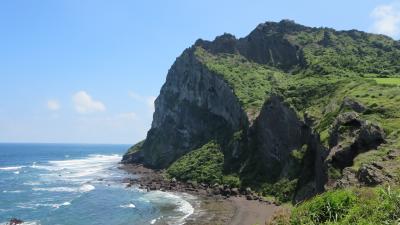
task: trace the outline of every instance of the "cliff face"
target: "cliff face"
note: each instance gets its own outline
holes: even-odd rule
[[[248,160],[249,164],[244,165],[245,174],[256,171],[262,177],[258,177],[252,179],[260,179],[260,184],[264,181],[271,183],[279,182],[281,180],[286,180],[294,182],[293,198],[301,200],[323,191],[327,178],[325,171],[324,161],[326,157],[327,152],[320,142],[319,136],[314,133],[312,127],[302,118],[297,115],[294,109],[279,96],[272,95],[266,102],[254,124],[250,129],[248,137],[250,141],[250,151],[248,155]]]
[[[189,151],[200,147],[208,142],[212,139],[219,139],[223,144],[235,132],[246,126],[248,122],[245,114],[232,90],[222,78],[214,74],[198,61],[194,55],[194,48],[186,50],[176,61],[169,71],[166,82],[162,88],[160,95],[155,102],[155,111],[152,126],[142,147],[141,153],[144,163],[150,167],[159,168],[164,168]]]
[[[152,126],[145,141],[133,147],[124,157],[123,163],[139,162],[153,168],[166,168],[190,151],[197,149],[212,141],[219,144],[225,157],[223,174],[233,174],[245,184],[257,187],[272,185],[262,190],[268,194],[277,194],[274,185],[282,183],[292,188],[283,196],[298,201],[334,186],[359,185],[372,180],[377,184],[394,181],[394,177],[387,176],[388,172],[378,166],[371,165],[372,160],[385,161],[385,167],[394,172],[397,168],[395,161],[397,155],[395,150],[400,144],[397,133],[400,128],[395,101],[398,91],[394,86],[382,92],[372,80],[363,78],[364,73],[374,73],[378,77],[387,73],[400,73],[400,68],[394,60],[400,57],[400,44],[388,38],[356,31],[336,31],[324,28],[309,28],[286,20],[279,23],[265,23],[260,25],[245,38],[238,39],[227,33],[211,41],[198,40],[191,48],[185,50],[169,70],[166,81],[155,103],[155,111]],[[389,153],[394,156],[389,160],[385,160]],[[378,63],[382,70],[376,71]]]

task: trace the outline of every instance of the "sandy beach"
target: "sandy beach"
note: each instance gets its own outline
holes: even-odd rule
[[[173,186],[172,190],[167,190],[170,184],[162,177],[162,172],[149,169],[139,165],[124,165],[120,168],[131,174],[138,176],[138,178],[123,182],[128,183],[127,187],[138,186],[149,191],[157,190],[166,191],[179,194],[182,193],[187,193],[197,197],[200,200],[198,206],[195,206],[195,212],[187,219],[185,224],[190,225],[255,225],[253,224],[263,225],[273,214],[279,207],[272,203],[266,201],[256,200],[247,200],[246,196],[240,194],[236,196],[224,196],[217,194],[213,194],[205,188],[199,187],[193,187],[192,185],[178,182],[178,184]]]

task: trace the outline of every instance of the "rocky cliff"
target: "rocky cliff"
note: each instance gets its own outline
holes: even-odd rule
[[[152,126],[142,147],[142,151],[138,152],[138,158],[142,159],[145,164],[154,168],[165,168],[186,153],[192,150],[200,147],[215,138],[224,144],[235,132],[247,126],[248,122],[246,115],[229,85],[219,76],[207,69],[194,55],[195,47],[188,49],[179,57],[171,68],[167,76],[167,80],[161,90],[160,96],[155,101],[155,111]]]
[[[388,86],[383,91],[375,79],[384,76],[394,76],[400,73],[400,44],[389,38],[357,31],[337,31],[326,28],[311,28],[297,24],[292,21],[285,20],[278,23],[268,22],[260,25],[245,38],[236,39],[233,35],[225,34],[212,41],[199,40],[179,56],[169,71],[164,85],[155,103],[155,111],[152,126],[145,141],[133,147],[123,158],[123,163],[142,163],[153,168],[167,168],[182,156],[211,142],[218,143],[224,156],[224,167],[222,173],[239,178],[241,185],[250,185],[267,194],[282,195],[285,199],[298,201],[335,186],[371,184],[370,180],[375,181],[374,185],[386,182],[396,182],[397,177],[386,175],[396,170],[399,123],[397,105],[399,90],[394,86]],[[289,188],[283,194],[278,191],[280,183]],[[385,167],[375,165],[377,161],[385,161]]]

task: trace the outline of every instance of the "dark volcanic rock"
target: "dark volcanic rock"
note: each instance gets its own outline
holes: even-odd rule
[[[164,168],[186,153],[203,145],[213,139],[219,139],[224,140],[238,130],[245,126],[248,122],[246,114],[243,110],[232,90],[222,78],[209,71],[198,61],[194,55],[194,48],[186,50],[176,61],[169,71],[166,82],[162,88],[159,96],[155,102],[155,111],[152,126],[143,145],[140,155],[135,158],[143,157],[143,160],[146,165],[154,168]]]
[[[8,225],[15,225],[22,224],[25,222],[21,220],[16,218],[13,218],[9,221]]]
[[[341,108],[344,109],[350,109],[358,113],[363,113],[366,109],[366,107],[362,104],[352,99],[346,97],[343,102]]]
[[[252,127],[250,136],[254,146],[256,146],[255,151],[250,153],[251,162],[254,162],[249,167],[255,167],[254,163],[258,163],[257,167],[261,169],[260,173],[267,179],[273,181],[284,178],[291,179],[300,179],[299,186],[295,189],[300,190],[311,182],[313,189],[306,189],[313,194],[323,191],[326,178],[323,166],[324,158],[324,151],[319,141],[319,137],[313,133],[310,127],[302,120],[298,116],[294,110],[287,104],[283,101],[282,97],[272,95],[264,105],[259,116]],[[304,151],[304,157],[308,162],[302,165],[302,159],[293,159],[292,154],[293,150]],[[308,194],[301,194],[301,196],[308,196]],[[296,199],[302,200],[300,196]]]
[[[384,130],[379,126],[368,121],[362,120],[356,112],[346,112],[338,115],[331,130],[330,140],[329,142],[331,149],[327,161],[336,167],[341,169],[353,165],[353,159],[359,154],[376,148],[384,142],[385,138]]]
[[[260,24],[245,38],[237,39],[232,34],[226,34],[219,36],[213,41],[208,41],[200,40],[196,41],[195,46],[200,46],[213,54],[224,53],[230,53],[228,54],[238,53],[250,60],[261,64],[265,64],[278,67],[285,70],[288,70],[296,66],[305,64],[302,54],[301,47],[296,44],[291,42],[287,37],[287,35],[292,33],[312,29],[298,24],[290,20],[283,20],[278,23],[268,22]]]
[[[278,96],[271,96],[264,106],[260,114],[255,123],[254,128],[256,146],[258,146],[258,156],[260,161],[267,162],[271,162],[263,164],[265,171],[265,173],[270,175],[272,180],[280,176],[285,165],[289,161],[290,153],[295,149],[299,149],[309,141],[310,131],[305,125],[297,116],[295,112],[283,103],[283,99]]]
[[[299,46],[291,42],[285,37],[289,34],[306,28],[289,20],[284,20],[279,23],[269,23],[269,22],[261,24],[246,37],[238,41],[238,49],[241,54],[252,61],[262,64],[265,64],[278,67],[282,69],[287,70],[297,65],[303,65],[304,63],[301,50]]]
[[[392,176],[384,172],[383,168],[384,167],[376,163],[373,163],[369,165],[363,165],[359,170],[357,173],[357,177],[360,182],[368,186],[373,186],[387,182],[391,182],[392,180]]]

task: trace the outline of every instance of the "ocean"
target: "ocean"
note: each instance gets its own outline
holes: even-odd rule
[[[118,168],[122,155],[129,146],[125,145],[89,145],[67,144],[0,144],[0,224],[4,225],[12,218],[17,218],[23,220],[24,224],[47,225],[130,225],[161,224],[184,224],[186,218],[194,212],[193,203],[197,201],[193,196],[182,194],[176,194],[157,191],[147,192],[138,188],[126,188],[126,184],[121,183],[125,177],[135,178]]]

